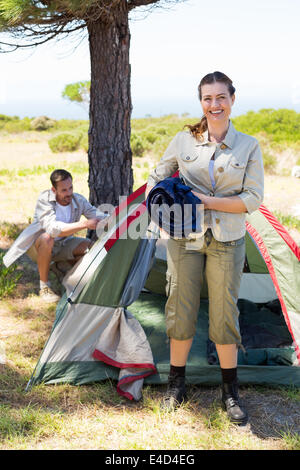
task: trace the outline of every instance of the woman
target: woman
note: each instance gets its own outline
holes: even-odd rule
[[[166,327],[170,342],[170,373],[165,405],[172,408],[182,402],[186,396],[185,387],[185,366],[195,333],[200,302],[200,289],[205,269],[208,286],[209,302],[209,337],[216,345],[222,376],[222,402],[231,421],[240,424],[247,420],[247,414],[240,408],[238,395],[237,374],[237,353],[241,340],[239,328],[237,302],[245,255],[245,214],[255,211],[263,201],[263,166],[261,152],[256,138],[237,132],[230,120],[231,109],[235,100],[235,90],[230,79],[222,72],[214,72],[207,75],[202,79],[198,88],[200,100],[204,115],[199,123],[189,127],[189,131],[179,132],[171,142],[160,162],[148,179],[147,194],[156,183],[172,175],[178,170],[185,184],[189,186],[204,205],[204,236],[199,244],[191,247],[191,240],[170,238],[167,243],[167,259],[168,263],[167,280]]]

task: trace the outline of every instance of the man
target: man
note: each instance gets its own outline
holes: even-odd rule
[[[99,211],[87,201],[85,197],[73,191],[72,176],[67,170],[59,169],[53,171],[50,177],[52,188],[41,193],[37,201],[33,223],[23,231],[3,258],[4,263],[7,267],[26,252],[31,258],[37,262],[40,278],[40,288],[39,295],[45,302],[55,302],[60,299],[51,288],[48,280],[50,265],[56,267],[56,274],[60,262],[69,261],[69,268],[79,260],[88,250],[92,240],[85,238],[76,237],[72,235],[84,229],[94,230],[101,219],[107,215]],[[80,221],[82,215],[86,216],[86,220]]]

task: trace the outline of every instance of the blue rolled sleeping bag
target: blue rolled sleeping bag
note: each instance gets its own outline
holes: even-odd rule
[[[179,177],[169,177],[156,184],[150,191],[146,201],[148,212],[152,221],[161,228],[165,230],[172,238],[189,238],[190,235],[202,232],[203,207],[200,199],[192,193],[191,188],[185,185]]]

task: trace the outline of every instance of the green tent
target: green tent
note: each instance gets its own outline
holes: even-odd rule
[[[150,221],[146,208],[144,195],[146,184],[129,196],[115,211],[116,223],[102,234],[89,251],[65,277],[63,283],[66,290],[57,307],[56,318],[49,338],[27,386],[43,382],[47,384],[61,383],[84,384],[111,378],[116,379],[118,392],[130,399],[140,399],[143,383],[166,383],[169,372],[169,347],[164,324],[164,315],[166,275],[166,241],[158,237],[158,231]],[[300,385],[300,249],[272,214],[263,206],[246,218],[246,256],[238,303],[240,314],[243,347],[239,352],[238,359],[240,384]],[[187,383],[200,384],[219,384],[221,379],[217,355],[213,345],[208,339],[208,310],[207,287],[202,285],[197,334],[194,340],[186,369]]]

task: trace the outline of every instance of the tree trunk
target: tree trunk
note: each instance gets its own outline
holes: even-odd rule
[[[115,205],[119,205],[119,196],[129,195],[133,188],[132,155],[130,147],[131,115],[130,69],[129,58],[130,36],[128,17],[127,2],[123,0],[107,18],[87,24],[89,36],[91,64],[90,117],[88,158],[89,162],[89,177],[90,201],[93,205],[98,206],[103,203],[107,203]]]

